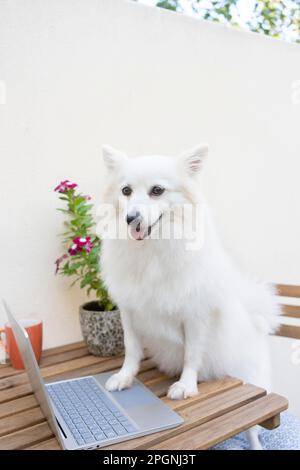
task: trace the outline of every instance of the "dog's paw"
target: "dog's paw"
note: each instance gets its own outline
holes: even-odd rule
[[[178,381],[173,384],[170,387],[168,391],[167,397],[174,400],[178,400],[188,398],[194,396],[198,394],[198,391],[197,384],[189,386],[179,381]]]
[[[109,391],[120,391],[124,389],[128,388],[132,385],[133,379],[133,377],[122,373],[117,373],[115,374],[114,374],[107,380],[105,384],[105,388]]]

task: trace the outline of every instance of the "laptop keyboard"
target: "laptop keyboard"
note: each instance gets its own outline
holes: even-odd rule
[[[47,384],[47,390],[52,401],[62,416],[78,445],[89,444],[96,441],[101,441],[124,436],[137,430],[137,429],[114,403],[101,389],[93,377],[87,377],[85,378],[61,383],[51,384]]]

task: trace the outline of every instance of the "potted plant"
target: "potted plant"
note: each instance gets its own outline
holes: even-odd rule
[[[89,296],[92,291],[95,295],[95,299],[84,304],[79,309],[81,330],[89,351],[93,354],[99,356],[108,356],[120,354],[124,351],[123,332],[119,310],[115,306],[110,298],[101,278],[99,261],[101,246],[101,241],[94,231],[95,223],[93,216],[93,204],[90,203],[91,197],[78,192],[78,185],[65,179],[54,189],[59,195],[59,199],[65,203],[65,208],[58,208],[66,217],[65,225],[66,229],[62,235],[65,252],[55,261],[57,274],[74,278],[72,286],[79,283],[81,289],[86,289]]]

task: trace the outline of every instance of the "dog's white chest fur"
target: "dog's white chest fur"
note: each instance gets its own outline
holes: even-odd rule
[[[104,277],[110,292],[125,315],[130,315],[135,329],[142,340],[143,344],[165,372],[173,373],[179,372],[182,367],[184,338],[182,322],[186,311],[186,302],[194,289],[193,276],[187,276],[192,270],[192,254],[180,258],[182,248],[180,243],[173,242],[170,247],[170,241],[153,240],[140,243],[133,241],[114,241],[106,240],[103,244],[103,251],[101,263]],[[167,360],[163,360],[165,353],[161,350],[173,352],[173,359],[169,361],[169,353]]]

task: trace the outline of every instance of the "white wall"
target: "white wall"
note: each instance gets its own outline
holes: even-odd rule
[[[121,0],[0,0],[0,69],[1,91],[6,84],[6,104],[0,104],[1,206],[1,293],[11,304],[19,317],[31,314],[44,320],[46,347],[79,340],[78,306],[86,297],[77,289],[68,289],[68,281],[54,277],[54,260],[61,252],[58,234],[61,230],[62,217],[54,209],[59,205],[52,189],[64,177],[78,182],[85,193],[91,193],[96,201],[103,176],[100,147],[106,141],[132,154],[157,152],[174,154],[202,140],[210,142],[211,153],[204,179],[205,192],[214,210],[227,245],[246,269],[267,280],[300,283],[299,150],[300,93],[292,88],[300,78],[300,47],[257,35]],[[290,341],[283,349],[287,363],[276,369],[275,387],[283,389],[286,379],[292,394],[296,385],[299,394],[299,367],[292,366],[290,360]],[[4,311],[0,310],[0,323],[5,320]],[[275,344],[274,355],[282,350]]]

